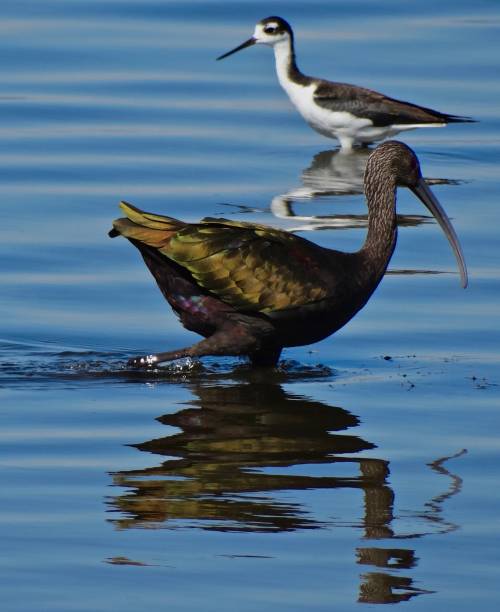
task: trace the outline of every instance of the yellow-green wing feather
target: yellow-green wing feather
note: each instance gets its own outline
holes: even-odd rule
[[[209,219],[197,225],[190,225],[175,234],[165,248],[159,250],[190,271],[199,284],[236,308],[264,312],[289,308],[322,299],[328,295],[328,288],[321,273],[321,262],[316,249],[292,234],[264,226],[221,220]]]
[[[206,218],[197,224],[187,224],[172,218],[143,212],[129,204],[122,202],[121,206],[128,218],[114,221],[114,228],[125,237],[135,239],[157,249],[162,254],[188,270],[202,287],[236,308],[244,310],[266,312],[285,309],[322,299],[328,295],[328,287],[321,272],[324,265],[319,248],[290,233],[263,225],[220,219]]]

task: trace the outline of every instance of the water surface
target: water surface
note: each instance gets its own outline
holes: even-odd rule
[[[8,612],[140,610],[148,606],[176,610],[353,610],[371,604],[396,604],[426,610],[497,610],[498,561],[499,357],[500,334],[498,225],[500,138],[498,70],[500,9],[492,2],[422,2],[416,7],[394,1],[318,2],[274,2],[173,2],[4,0],[0,27],[4,50],[0,76],[0,180],[2,187],[0,238],[0,418],[2,603]],[[450,249],[433,221],[410,193],[399,193],[400,235],[389,273],[365,309],[338,334],[313,346],[286,350],[277,372],[261,374],[236,359],[183,361],[158,372],[135,373],[125,366],[131,355],[184,346],[197,337],[180,328],[131,244],[106,237],[120,198],[144,208],[193,220],[209,215],[267,223],[294,230],[320,244],[344,250],[357,250],[364,239],[366,210],[362,195],[363,151],[346,160],[332,142],[311,131],[291,107],[276,81],[270,49],[252,48],[219,63],[214,58],[250,36],[255,21],[272,13],[284,16],[295,26],[299,65],[308,73],[363,85],[446,112],[474,116],[480,123],[406,133],[403,139],[417,151],[424,172],[460,235],[469,268],[470,287],[462,291]]]

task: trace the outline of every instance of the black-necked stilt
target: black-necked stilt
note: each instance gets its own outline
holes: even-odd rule
[[[248,355],[254,364],[272,366],[276,364],[283,347],[306,345],[321,340],[344,326],[366,303],[383,277],[395,247],[397,235],[396,210],[396,186],[408,186],[431,211],[447,236],[458,260],[463,287],[468,284],[465,263],[457,237],[446,214],[422,178],[418,160],[410,148],[398,141],[389,141],[378,146],[368,159],[364,180],[368,209],[368,230],[365,242],[359,252],[347,253],[325,248],[288,232],[263,225],[209,218],[193,224],[167,217],[144,212],[126,203],[120,204],[126,217],[114,221],[110,237],[121,235],[130,240],[139,250],[162,292],[186,328],[206,337],[191,347],[133,359],[131,365],[146,366],[183,357],[199,357],[209,355]]]
[[[333,82],[304,75],[297,67],[294,48],[294,35],[291,27],[286,20],[276,16],[271,16],[258,22],[252,37],[234,49],[217,58],[222,59],[240,50],[255,44],[265,44],[274,47],[277,75],[280,83],[292,102],[308,124],[314,129],[325,136],[338,139],[343,149],[351,149],[353,145],[371,143],[394,135],[402,131],[423,127],[441,127],[448,123],[465,122],[474,122],[471,118],[446,114],[410,103],[394,99],[369,89],[349,84]]]

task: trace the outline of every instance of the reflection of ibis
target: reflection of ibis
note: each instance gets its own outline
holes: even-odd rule
[[[175,428],[169,435],[133,445],[138,450],[152,454],[152,467],[113,473],[113,484],[125,488],[111,499],[111,507],[122,515],[112,521],[120,528],[176,527],[186,525],[182,521],[195,521],[197,528],[227,531],[285,531],[323,528],[332,522],[332,516],[323,517],[314,512],[314,497],[309,497],[310,492],[322,490],[333,491],[358,491],[355,514],[371,533],[375,529],[390,538],[393,494],[387,483],[389,468],[387,461],[358,454],[374,448],[374,444],[355,435],[359,419],[347,410],[287,391],[267,377],[259,380],[247,369],[248,375],[234,384],[188,384],[193,396],[181,409],[158,417],[160,423]],[[162,463],[156,466],[159,456]]]
[[[372,90],[343,83],[337,83],[304,75],[296,66],[293,32],[289,24],[282,18],[274,16],[263,19],[257,23],[252,37],[234,49],[216,59],[222,59],[242,49],[257,44],[273,46],[278,80],[294,105],[309,125],[324,136],[339,139],[342,149],[351,149],[353,145],[371,143],[393,136],[399,132],[422,127],[441,127],[448,123],[471,122],[470,118],[446,114],[410,103],[391,98]]]
[[[396,141],[382,144],[369,156],[364,181],[368,210],[368,230],[365,242],[359,252],[347,253],[321,247],[301,237],[268,226],[210,218],[191,224],[168,217],[143,212],[128,204],[121,203],[127,217],[114,221],[110,236],[124,235],[138,248],[164,295],[186,328],[202,335],[206,338],[190,347],[135,359],[134,365],[149,364],[188,356],[223,355],[247,355],[255,365],[275,365],[283,347],[304,345],[321,340],[345,325],[365,304],[381,280],[394,250],[397,236],[396,211],[396,186],[403,185],[409,187],[437,219],[448,238],[458,261],[463,287],[468,283],[465,264],[457,237],[446,214],[422,178],[418,161],[412,149]]]

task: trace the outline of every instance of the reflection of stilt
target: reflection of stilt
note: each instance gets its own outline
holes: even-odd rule
[[[328,150],[317,153],[312,159],[309,167],[303,170],[301,177],[302,185],[288,192],[286,196],[293,199],[309,199],[317,197],[332,195],[354,195],[363,193],[363,178],[367,160],[373,149],[361,148],[348,152],[337,150]]]
[[[317,153],[313,158],[309,167],[302,172],[301,179],[302,185],[274,197],[271,202],[271,211],[278,218],[290,218],[302,224],[290,231],[301,231],[327,228],[331,229],[338,228],[345,229],[349,228],[366,227],[367,223],[367,214],[354,215],[348,214],[324,215],[297,215],[294,210],[294,203],[332,196],[343,196],[363,194],[363,182],[364,172],[367,160],[372,150],[368,148],[361,148],[347,152],[340,150],[330,150]],[[421,215],[398,215],[398,226],[415,226],[430,220],[430,217]],[[458,181],[445,179],[425,179],[428,184],[454,184]]]
[[[295,230],[303,230],[323,228],[344,228],[365,227],[367,223],[367,215],[297,216],[293,209],[293,202],[328,196],[362,194],[364,170],[371,150],[367,148],[362,148],[347,152],[336,150],[323,151],[314,156],[310,166],[303,171],[301,176],[302,186],[291,190],[285,194],[275,196],[271,202],[271,211],[277,218],[291,218],[303,224]]]
[[[288,219],[301,223],[301,224],[288,230],[292,232],[305,231],[310,231],[324,229],[348,229],[363,228],[367,227],[367,214],[361,214],[309,215],[297,215],[294,211],[292,199],[280,195],[274,197],[271,202],[271,211],[277,218]],[[433,221],[429,215],[401,215],[397,214],[397,223],[399,227],[409,227],[416,226]]]

